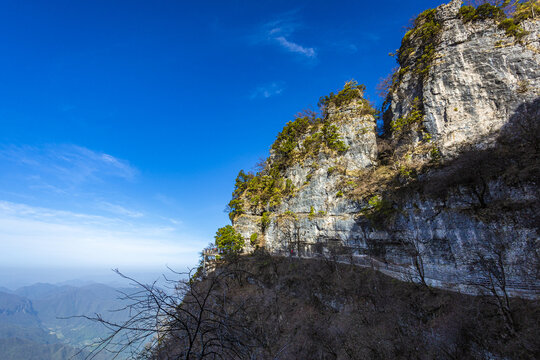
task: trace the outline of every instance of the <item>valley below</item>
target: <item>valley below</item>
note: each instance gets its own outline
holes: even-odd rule
[[[120,322],[127,319],[129,315],[128,310],[121,310],[126,304],[121,298],[121,292],[133,292],[135,288],[118,289],[102,284],[92,284],[81,286],[57,285],[38,283],[33,285],[22,287],[13,291],[5,288],[0,288],[0,353],[5,360],[49,360],[84,359],[93,348],[93,344],[106,334],[106,329],[100,324],[89,320],[82,316],[94,317],[97,313],[110,320]],[[93,358],[105,360],[112,357],[102,353]]]

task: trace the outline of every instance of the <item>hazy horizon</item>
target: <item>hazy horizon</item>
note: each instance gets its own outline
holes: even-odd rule
[[[63,285],[69,282],[69,285],[80,286],[86,283],[99,283],[115,287],[126,286],[130,286],[130,281],[122,278],[111,269],[103,268],[28,268],[8,268],[0,266],[0,286],[13,291],[21,287],[42,283],[57,285]],[[172,276],[172,272],[165,266],[161,268],[146,269],[134,268],[119,268],[118,270],[124,274],[142,283],[150,283],[154,281],[161,281],[164,275]],[[190,265],[184,265],[170,266],[173,271],[182,272],[194,267],[196,262]]]

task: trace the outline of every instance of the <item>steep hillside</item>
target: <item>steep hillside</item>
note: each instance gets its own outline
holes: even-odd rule
[[[59,343],[58,339],[43,328],[42,324],[37,312],[29,299],[17,295],[4,293],[0,292],[0,350],[1,358],[6,360],[33,359],[46,360],[83,359],[86,354],[78,354],[81,350]]]
[[[168,302],[163,310],[175,312],[168,327],[172,331],[164,331],[156,345],[152,359],[344,359],[534,359],[540,357],[540,344],[537,336],[540,318],[538,303],[519,299],[511,300],[512,326],[501,316],[495,298],[471,296],[446,291],[429,289],[393,279],[373,270],[323,260],[276,257],[258,249],[253,255],[228,259],[206,276],[188,284],[188,290],[181,304],[173,307]]]
[[[16,324],[22,326],[40,326],[40,321],[34,308],[30,300],[16,295],[0,292],[0,323],[5,324]]]

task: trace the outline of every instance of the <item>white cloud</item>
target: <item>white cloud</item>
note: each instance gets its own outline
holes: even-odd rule
[[[255,42],[259,42],[263,41],[277,44],[282,48],[289,52],[301,55],[308,58],[312,59],[316,58],[317,54],[315,48],[302,45],[290,39],[300,26],[300,23],[294,19],[294,12],[286,14],[281,18],[267,23],[262,26],[262,30]]]
[[[98,207],[108,212],[115,214],[132,218],[140,218],[144,216],[144,214],[138,211],[129,209],[120,205],[111,203],[109,202],[103,201],[98,203]]]
[[[342,40],[338,41],[332,40],[331,44],[329,44],[330,47],[340,52],[345,53],[353,54],[358,52],[359,50],[357,45],[346,40]]]
[[[127,180],[133,180],[139,172],[126,161],[105,153],[95,151],[76,145],[49,145],[41,147],[21,146],[8,146],[0,149],[0,160],[13,162],[19,167],[26,167],[26,170],[31,171],[34,177],[38,177],[42,180],[51,179],[55,184],[59,182],[70,184],[76,184],[99,180],[109,177],[121,178]]]
[[[117,218],[91,215],[31,206],[4,201],[0,201],[0,238],[2,245],[0,256],[0,262],[3,266],[24,267],[45,266],[49,267],[92,266],[116,267],[129,266],[141,268],[167,265],[176,266],[195,263],[199,251],[206,242],[182,234],[169,222],[162,224],[147,224],[133,223]]]
[[[302,54],[306,56],[311,58],[316,56],[316,51],[312,48],[308,48],[300,45],[293,42],[288,41],[285,37],[281,36],[275,38],[276,41],[283,47],[291,52]]]
[[[281,83],[276,82],[272,82],[272,83],[265,85],[260,86],[255,89],[251,94],[250,97],[251,99],[260,98],[268,98],[272,96],[278,95],[282,93],[284,89],[283,84]]]

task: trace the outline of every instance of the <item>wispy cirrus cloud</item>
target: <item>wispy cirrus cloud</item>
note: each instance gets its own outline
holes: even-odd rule
[[[87,212],[104,214],[126,219],[142,218],[146,214],[128,204],[136,203],[140,205],[141,201],[134,200],[124,190],[128,181],[130,187],[136,185],[134,181],[140,172],[126,161],[109,154],[74,145],[19,146],[9,145],[0,148],[0,168],[5,169],[0,174],[0,199],[15,201],[27,201],[35,205],[54,206],[58,208],[82,210]],[[42,216],[48,212],[41,212]]]
[[[76,145],[46,145],[42,146],[8,145],[0,148],[0,167],[4,169],[4,173],[0,173],[0,183],[3,188],[20,194],[42,196],[56,195],[66,198],[74,198],[81,194],[96,190],[96,187],[107,188],[107,184],[113,183],[132,182],[138,177],[139,171],[128,162],[106,153],[92,150]]]
[[[330,48],[341,53],[352,54],[357,53],[359,50],[357,45],[351,42],[345,40],[341,40],[337,41],[333,40],[332,41],[329,45]]]
[[[256,37],[256,42],[263,42],[272,43],[291,53],[297,54],[309,59],[314,59],[317,57],[317,53],[316,49],[299,43],[293,40],[294,36],[301,24],[295,17],[293,12],[284,15],[280,18],[266,23],[261,26],[261,30]]]
[[[284,88],[284,84],[281,82],[273,82],[271,83],[259,86],[254,90],[252,92],[250,95],[250,99],[263,98],[268,98],[274,96],[279,95],[283,92]]]
[[[130,165],[127,161],[119,159],[111,155],[101,152],[94,151],[77,145],[49,145],[40,147],[28,146],[18,146],[13,145],[0,148],[0,161],[13,163],[18,167],[25,167],[30,170],[35,179],[41,179],[51,177],[62,182],[71,183],[82,183],[94,180],[102,180],[107,177],[112,177],[121,178],[127,180],[132,180],[138,175],[138,170]]]
[[[283,36],[279,36],[274,39],[281,45],[281,46],[289,51],[294,53],[298,53],[310,58],[316,57],[316,53],[314,48],[306,47],[290,41],[288,40]]]
[[[105,201],[100,201],[102,202],[98,202],[98,206],[97,207],[101,209],[110,213],[131,218],[140,218],[144,216],[145,215],[141,212],[136,210],[129,209],[123,206]]]

